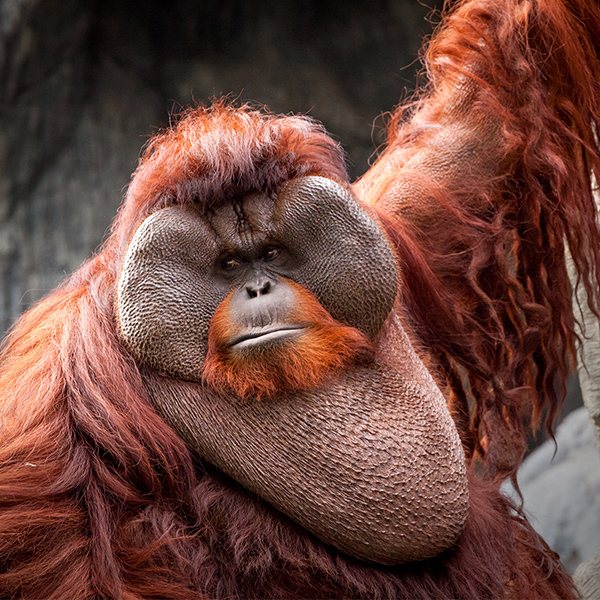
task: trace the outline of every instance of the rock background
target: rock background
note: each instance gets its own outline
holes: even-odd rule
[[[523,496],[525,510],[531,523],[553,549],[558,552],[565,565],[572,574],[580,563],[593,557],[600,546],[600,458],[595,442],[594,432],[587,410],[582,407],[570,413],[562,422],[556,431],[556,445],[550,440],[546,441],[535,451],[526,458],[519,471],[518,480]],[[506,492],[514,496],[514,492],[507,484]]]
[[[0,0],[0,332],[90,255],[100,243],[119,204],[141,148],[150,133],[169,124],[169,112],[225,94],[266,104],[275,112],[303,112],[323,121],[328,130],[345,145],[352,175],[363,173],[376,146],[382,142],[383,119],[373,124],[378,115],[393,108],[407,88],[413,87],[423,35],[431,31],[426,17],[430,11],[420,0],[375,0],[368,2],[348,0],[172,0]],[[442,0],[425,0],[433,6]]]

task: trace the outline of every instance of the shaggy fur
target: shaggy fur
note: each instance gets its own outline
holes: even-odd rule
[[[600,304],[600,241],[589,175],[600,173],[600,153],[595,135],[600,121],[600,12],[595,0],[471,0],[457,3],[428,47],[425,59],[430,82],[418,103],[398,108],[391,121],[388,147],[371,170],[354,187],[361,199],[376,206],[389,220],[405,270],[403,300],[418,336],[453,393],[453,406],[468,453],[482,456],[490,476],[513,475],[525,451],[524,419],[536,426],[545,410],[549,429],[562,401],[576,340],[564,249],[569,248],[596,315]]]
[[[68,600],[94,598],[182,598],[430,598],[573,598],[572,585],[555,556],[498,490],[498,485],[471,477],[471,508],[466,530],[457,546],[430,561],[393,568],[373,567],[348,558],[324,545],[265,503],[205,465],[196,463],[181,441],[150,407],[139,372],[116,340],[110,316],[102,314],[97,298],[110,296],[112,287],[102,285],[101,273],[91,271],[95,286],[80,281],[58,292],[27,314],[10,342],[2,378],[3,443],[0,449],[0,550],[1,562],[0,587],[3,596]]]
[[[436,599],[445,598],[575,598],[572,582],[553,553],[499,489],[499,475],[514,472],[523,452],[525,415],[535,420],[546,407],[551,421],[560,404],[553,385],[564,381],[575,338],[564,261],[565,242],[569,244],[594,309],[598,308],[600,244],[588,176],[599,171],[600,156],[593,132],[600,115],[600,17],[594,4],[582,0],[467,0],[459,2],[430,46],[427,58],[432,83],[406,123],[401,109],[392,123],[389,148],[355,190],[379,213],[402,264],[402,303],[418,342],[451,392],[457,422],[471,457],[479,455],[494,481],[470,474],[470,513],[465,531],[455,546],[428,561],[394,567],[373,566],[349,558],[325,545],[253,495],[196,458],[150,406],[140,370],[116,338],[114,316],[115,283],[128,242],[144,217],[169,204],[195,202],[207,208],[254,190],[272,190],[291,177],[315,174],[346,182],[341,150],[316,124],[302,117],[279,117],[222,103],[185,114],[177,126],[151,141],[130,186],[125,204],[103,249],[63,285],[21,318],[4,344],[0,365],[0,597],[49,599],[340,598]],[[485,140],[487,150],[471,152],[466,141]]]

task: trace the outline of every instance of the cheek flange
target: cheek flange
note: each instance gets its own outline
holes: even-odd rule
[[[308,176],[292,180],[282,186],[277,197],[276,223],[275,227],[282,242],[289,247],[299,259],[299,267],[290,277],[313,292],[327,311],[337,320],[361,331],[371,339],[375,338],[393,307],[398,290],[399,276],[395,255],[379,227],[361,207],[349,191],[331,179],[315,176]]]
[[[175,206],[157,211],[145,220],[135,234],[127,251],[117,288],[116,307],[118,332],[123,343],[136,360],[154,369],[182,379],[200,381],[207,350],[208,325],[213,314],[227,292],[215,287],[208,279],[218,251],[214,237],[208,226],[193,209]]]
[[[136,232],[127,251],[117,288],[116,307],[118,330],[122,342],[138,362],[181,379],[200,381],[208,349],[208,331],[211,318],[231,289],[232,285],[216,282],[213,272],[222,250],[222,243],[206,220],[192,207],[173,206],[158,211],[147,218]],[[382,231],[345,188],[329,179],[313,176],[292,180],[283,185],[277,194],[272,221],[260,225],[272,232],[275,239],[289,249],[296,259],[292,271],[280,273],[310,290],[335,320],[359,330],[371,340],[375,338],[393,307],[398,287],[398,272],[394,255]]]

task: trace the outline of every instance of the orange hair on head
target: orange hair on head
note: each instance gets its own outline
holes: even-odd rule
[[[302,325],[306,329],[298,338],[284,345],[263,348],[258,353],[240,354],[232,350],[225,341],[237,330],[229,315],[229,304],[233,291],[218,307],[211,321],[209,332],[209,348],[202,379],[213,388],[229,390],[241,398],[252,396],[258,398],[271,397],[277,393],[313,388],[321,384],[334,372],[347,365],[352,359],[368,350],[371,346],[366,336],[356,329],[339,323],[324,309],[313,294],[300,285],[286,281],[298,294],[299,302],[290,315],[290,321]]]

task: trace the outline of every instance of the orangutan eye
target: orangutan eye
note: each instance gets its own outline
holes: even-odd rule
[[[265,250],[263,256],[264,260],[272,260],[279,256],[280,254],[280,250],[278,247],[274,246],[268,246]]]
[[[229,271],[234,269],[240,266],[241,262],[239,259],[234,256],[227,256],[222,260],[221,265],[224,270]]]

